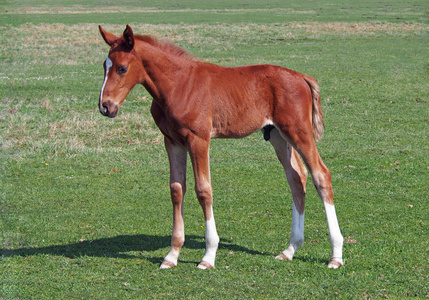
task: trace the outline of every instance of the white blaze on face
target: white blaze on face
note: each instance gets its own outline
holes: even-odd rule
[[[105,62],[105,76],[103,84],[101,90],[100,95],[100,99],[99,103],[101,107],[102,100],[102,97],[107,80],[109,71],[112,66],[112,62],[108,57]]]

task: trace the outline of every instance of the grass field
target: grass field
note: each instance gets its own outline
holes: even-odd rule
[[[300,1],[191,1],[126,1],[122,4],[105,1],[16,1],[0,1],[0,299],[155,299],[169,297],[175,299],[254,299],[343,298],[355,299],[429,297],[429,217],[429,154],[428,131],[429,100],[428,5],[426,0],[404,1]],[[202,271],[195,267],[204,254],[204,219],[193,189],[192,170],[188,167],[188,192],[185,199],[185,222],[186,240],[177,268],[162,271],[157,268],[169,250],[172,221],[168,186],[169,170],[161,136],[150,116],[150,95],[140,86],[131,92],[116,119],[107,119],[97,111],[98,95],[103,79],[103,62],[109,52],[98,32],[98,24],[119,35],[128,23],[136,33],[148,33],[173,42],[206,61],[227,66],[264,63],[281,65],[315,77],[320,82],[326,131],[317,148],[332,173],[337,213],[345,240],[344,253],[345,266],[337,270],[327,269],[330,247],[323,206],[309,178],[306,206],[305,243],[292,262],[278,261],[273,258],[284,249],[289,238],[291,219],[291,197],[282,168],[269,144],[259,132],[241,140],[212,140],[211,162],[215,215],[221,241],[214,270]]]

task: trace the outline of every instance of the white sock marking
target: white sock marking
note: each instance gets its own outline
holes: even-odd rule
[[[342,264],[342,253],[343,241],[343,237],[340,230],[338,222],[334,205],[331,205],[324,202],[324,205],[327,219],[331,243],[332,247],[332,259]]]
[[[303,244],[304,238],[304,212],[301,216],[296,208],[295,203],[293,203],[292,221],[291,236],[288,248],[284,251],[283,250],[283,254],[289,259],[287,260],[292,260],[295,253],[299,247]]]
[[[213,214],[213,210],[211,215],[212,215],[211,219],[205,222],[206,228],[205,238],[206,242],[206,251],[204,256],[202,260],[208,263],[212,266],[214,267],[215,262],[216,252],[218,248],[219,241],[219,237],[217,233],[215,222]]]

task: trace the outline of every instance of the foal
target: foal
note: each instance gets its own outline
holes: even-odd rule
[[[186,166],[188,152],[194,169],[196,195],[203,210],[206,226],[206,252],[198,267],[202,269],[214,268],[219,239],[216,229],[212,206],[213,201],[209,165],[209,147],[211,138],[242,138],[260,129],[264,130],[264,138],[270,141],[285,171],[292,194],[293,205],[291,238],[288,247],[275,258],[282,260],[292,260],[297,249],[304,243],[304,206],[306,189],[307,171],[299,156],[303,159],[312,176],[314,184],[323,202],[326,213],[332,248],[332,255],[327,267],[336,269],[342,265],[342,252],[343,240],[338,223],[334,206],[330,172],[324,164],[317,151],[315,141],[320,140],[323,132],[323,117],[318,85],[314,78],[282,67],[271,65],[255,65],[229,68],[199,61],[190,57],[188,53],[173,44],[159,42],[150,36],[134,34],[128,24],[122,36],[117,37],[99,27],[102,38],[111,47],[107,58],[104,63],[105,75],[99,98],[99,110],[105,116],[113,118],[131,89],[138,83],[142,84],[153,97],[151,112],[154,119],[163,134],[170,165],[170,188],[173,207],[173,225],[171,248],[161,265],[162,269],[176,266],[181,248],[185,239],[183,217],[183,201],[186,190]]]

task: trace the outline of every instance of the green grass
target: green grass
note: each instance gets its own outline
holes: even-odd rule
[[[305,1],[300,3],[247,1],[183,1],[179,3],[127,1],[125,5],[100,7],[100,1],[36,1],[0,1],[0,281],[0,299],[143,298],[262,298],[377,298],[428,297],[428,211],[428,152],[429,71],[427,5],[425,1]],[[215,269],[203,272],[195,267],[204,254],[204,219],[193,189],[192,170],[188,167],[188,192],[185,201],[185,227],[187,238],[176,269],[159,271],[158,266],[169,249],[172,221],[168,185],[168,163],[161,136],[150,116],[150,95],[140,86],[131,92],[116,119],[106,119],[97,110],[98,93],[103,79],[102,65],[108,50],[97,30],[98,22],[118,35],[128,22],[136,33],[151,33],[174,42],[207,61],[227,66],[262,63],[274,63],[314,76],[320,83],[326,130],[318,148],[332,174],[338,218],[345,239],[344,256],[345,264],[340,270],[328,270],[326,264],[330,254],[329,238],[322,204],[309,178],[306,206],[305,243],[292,262],[280,262],[273,258],[286,247],[290,232],[291,214],[290,193],[281,167],[272,149],[259,132],[243,140],[213,140],[211,148],[211,164],[217,226],[221,240]]]

